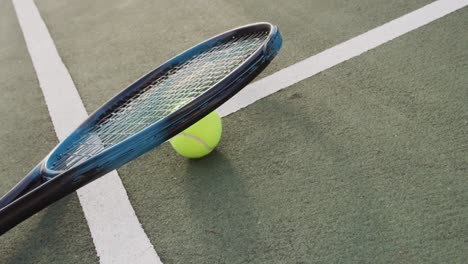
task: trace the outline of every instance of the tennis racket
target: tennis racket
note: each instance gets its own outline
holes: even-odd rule
[[[173,137],[214,110],[244,87],[264,69],[279,51],[282,39],[277,27],[269,23],[256,23],[237,28],[215,36],[181,53],[142,77],[111,99],[87,118],[77,129],[55,147],[46,158],[42,161],[12,189],[0,199],[0,235],[4,233],[37,212],[88,183],[136,158]]]

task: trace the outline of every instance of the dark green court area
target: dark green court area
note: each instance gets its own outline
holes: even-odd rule
[[[189,160],[177,155],[167,143],[118,170],[140,222],[163,263],[465,263],[468,258],[468,36],[468,9],[464,8],[451,14],[261,100],[223,119],[223,135],[220,145],[212,154],[200,160]],[[280,54],[260,77],[266,76],[428,4],[429,0],[395,1],[306,1],[178,1],[66,1],[36,0],[37,5],[61,56],[75,83],[89,113],[137,78],[174,55],[212,35],[237,26],[257,21],[269,21],[279,26],[285,40]],[[11,2],[0,0],[0,110],[3,116],[0,131],[0,190],[3,195],[58,142]],[[77,197],[72,195],[31,218],[0,239],[0,263],[98,263],[99,259]]]

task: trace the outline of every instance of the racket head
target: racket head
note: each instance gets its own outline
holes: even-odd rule
[[[49,154],[43,163],[42,170],[43,175],[48,179],[52,178],[64,171],[69,175],[76,175],[75,182],[83,184],[116,168],[141,155],[171,138],[199,120],[214,110],[240,90],[260,73],[269,63],[280,49],[282,41],[278,28],[270,23],[262,22],[236,28],[213,37],[181,53],[145,75],[115,96],[97,110]],[[113,113],[132,98],[136,98],[137,94],[156,81],[167,76],[178,67],[182,67],[175,74],[179,73],[185,63],[203,56],[204,52],[217,49],[221,46],[232,41],[240,43],[243,38],[247,38],[254,43],[248,54],[241,54],[246,57],[240,62],[228,68],[229,71],[217,79],[209,88],[202,90],[195,96],[185,98],[186,102],[168,107],[173,107],[168,114],[110,146],[105,146],[94,154],[74,163],[67,164],[64,157],[83,140],[89,140],[84,138],[98,126],[110,119]],[[188,79],[195,82],[199,78],[204,78],[203,71],[198,71],[195,78]],[[207,67],[205,74],[209,74],[216,69],[216,62],[211,67]],[[261,37],[260,41],[249,39],[253,39]]]

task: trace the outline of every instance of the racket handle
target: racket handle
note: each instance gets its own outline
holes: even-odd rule
[[[24,193],[0,209],[0,235],[1,235],[44,208],[77,189],[80,186],[76,186],[72,183],[72,179],[65,177],[52,178],[47,184],[45,184],[39,188],[32,189],[23,189],[23,191],[18,187],[18,192],[10,192],[12,194],[2,198],[2,202],[12,198],[20,193]],[[32,179],[36,177],[41,180],[42,175],[34,174],[38,172],[34,170],[24,178],[30,179],[24,181],[24,184],[30,183],[33,184],[34,180],[28,178],[29,175]],[[23,186],[20,182],[14,189],[19,185]]]
[[[0,209],[4,208],[11,203],[43,182],[43,178],[41,173],[41,169],[42,163],[40,163],[32,170],[28,174],[0,199]]]

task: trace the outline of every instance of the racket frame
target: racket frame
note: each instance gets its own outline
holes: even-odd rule
[[[168,140],[213,111],[238,92],[258,75],[270,62],[278,52],[281,46],[282,39],[277,27],[269,23],[263,22],[247,25],[219,34],[190,48],[162,64],[152,71],[144,75],[112,98],[88,117],[77,129],[55,147],[45,159],[41,162],[0,200],[0,235],[31,215],[86,184],[134,159]],[[142,130],[96,155],[64,171],[57,171],[50,168],[59,158],[57,153],[61,153],[87,131],[91,128],[124,100],[142,89],[171,69],[230,37],[257,31],[268,31],[269,34],[263,44],[241,64],[205,92],[179,109]]]

